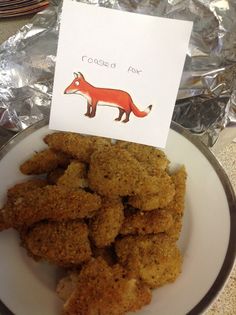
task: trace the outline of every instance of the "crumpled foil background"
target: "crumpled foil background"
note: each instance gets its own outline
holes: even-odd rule
[[[212,146],[216,141],[222,129],[236,126],[236,0],[83,0],[82,2],[116,9],[165,17],[194,21],[194,25],[177,99],[173,116],[173,120],[200,137],[208,146]],[[51,99],[59,29],[61,8],[62,4],[61,0],[52,0],[49,8],[35,15],[31,22],[25,26],[0,46],[0,127],[13,131],[19,131],[49,115]]]

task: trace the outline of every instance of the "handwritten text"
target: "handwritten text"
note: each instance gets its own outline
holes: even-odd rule
[[[96,65],[105,67],[110,68],[116,68],[116,63],[113,63],[105,61],[102,59],[92,58],[84,55],[83,57],[82,55],[82,61],[85,62],[92,64],[96,64]]]
[[[93,64],[98,66],[103,67],[114,69],[118,66],[117,65],[116,62],[110,62],[106,61],[101,58],[96,58],[90,57],[86,55],[83,55],[82,58],[82,62],[87,62],[85,63]],[[127,72],[131,74],[135,74],[140,75],[142,71],[132,66],[129,66],[127,70]]]

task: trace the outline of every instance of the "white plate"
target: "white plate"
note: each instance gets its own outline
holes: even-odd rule
[[[232,267],[235,254],[235,235],[236,231],[235,202],[233,191],[227,178],[217,161],[207,148],[179,126],[172,124],[172,128],[169,134],[166,150],[167,155],[173,165],[185,164],[188,174],[186,200],[186,209],[184,217],[184,225],[179,244],[184,257],[183,270],[176,282],[155,290],[153,294],[152,303],[135,314],[140,315],[169,315],[200,314],[210,303],[222,287]],[[7,307],[1,306],[0,311],[3,315],[12,314],[7,308],[17,315],[57,315],[61,313],[61,303],[54,292],[58,275],[55,268],[46,264],[37,263],[27,256],[24,249],[19,246],[19,240],[16,233],[11,229],[0,234],[0,298]],[[7,188],[27,178],[20,173],[18,168],[21,163],[32,155],[32,153],[45,147],[42,141],[43,136],[50,132],[45,122],[39,122],[19,134],[0,151],[0,206],[4,201]]]

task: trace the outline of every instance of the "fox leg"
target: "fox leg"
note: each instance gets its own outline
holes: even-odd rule
[[[90,117],[90,111],[91,105],[88,101],[87,104],[87,112],[83,115]]]
[[[91,117],[89,118],[95,117],[96,113],[97,105],[97,101],[92,101],[91,106],[92,110],[89,117]]]
[[[130,112],[125,112],[126,114],[126,118],[121,122],[124,122],[125,123],[129,121],[129,117],[131,112],[129,111]]]
[[[119,116],[114,120],[116,121],[120,121],[125,111],[123,109],[119,108],[118,107],[119,111]]]

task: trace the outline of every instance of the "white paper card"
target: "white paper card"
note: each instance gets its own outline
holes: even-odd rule
[[[55,73],[50,123],[50,129],[70,131],[119,139],[161,147],[165,146],[172,115],[180,82],[193,22],[162,18],[110,9],[84,4],[69,0],[65,0],[62,13]]]

